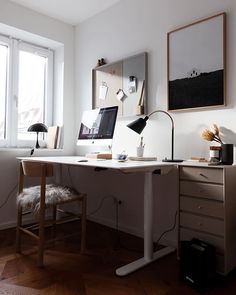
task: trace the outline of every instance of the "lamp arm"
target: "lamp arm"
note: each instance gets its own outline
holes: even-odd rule
[[[171,160],[175,159],[174,158],[174,123],[173,119],[168,112],[161,110],[157,110],[152,112],[146,117],[149,117],[155,113],[163,113],[165,114],[170,118],[172,126],[171,141]]]

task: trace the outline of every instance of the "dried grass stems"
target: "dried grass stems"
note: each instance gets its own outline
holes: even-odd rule
[[[223,143],[220,137],[219,130],[218,126],[216,124],[212,124],[214,125],[211,128],[211,130],[207,129],[203,130],[201,134],[202,139],[209,141],[213,141],[217,142],[221,144],[223,144]]]

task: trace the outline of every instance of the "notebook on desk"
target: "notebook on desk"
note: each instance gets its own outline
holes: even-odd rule
[[[155,157],[140,157],[132,156],[128,158],[129,160],[136,161],[157,161],[157,158]]]

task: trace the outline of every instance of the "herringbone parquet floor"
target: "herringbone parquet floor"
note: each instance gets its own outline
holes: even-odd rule
[[[142,256],[142,240],[129,235],[120,233],[119,237],[116,231],[88,221],[88,228],[87,251],[82,256],[79,252],[79,237],[74,237],[62,242],[58,242],[52,247],[47,248],[45,258],[45,266],[42,270],[36,267],[36,249],[33,241],[28,237],[24,237],[23,255],[15,254],[15,230],[12,229],[0,231],[0,294],[25,295],[45,294],[52,295],[193,295],[198,293],[186,285],[178,280],[178,262],[176,258],[176,254],[170,255],[130,275],[120,278],[115,275],[115,269],[120,266]],[[221,294],[236,295],[236,275],[232,274],[223,284],[219,284],[204,294],[212,294],[217,295]],[[61,235],[67,230],[73,232],[77,226],[76,222],[61,226],[58,231]]]

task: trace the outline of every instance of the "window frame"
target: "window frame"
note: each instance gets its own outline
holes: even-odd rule
[[[0,34],[0,43],[3,38],[9,49],[8,60],[8,81],[7,86],[6,109],[6,139],[0,141],[0,147],[32,147],[35,143],[35,139],[29,140],[22,140],[17,138],[18,134],[18,97],[19,75],[19,54],[21,50],[39,55],[47,58],[47,63],[45,75],[44,104],[44,122],[41,122],[48,126],[52,125],[53,119],[53,78],[54,70],[53,72],[54,60],[54,51],[50,49],[26,42],[18,39],[12,38],[2,37]],[[44,135],[40,138],[43,139]]]
[[[10,51],[11,43],[9,39],[9,38],[0,35],[0,44],[4,46],[7,46],[8,48],[7,64],[6,75],[7,78],[5,87],[6,87],[5,105],[5,137],[4,139],[0,139],[0,146],[6,146],[7,144],[7,136],[8,122],[7,118],[8,110],[8,105],[9,87],[9,69]]]

